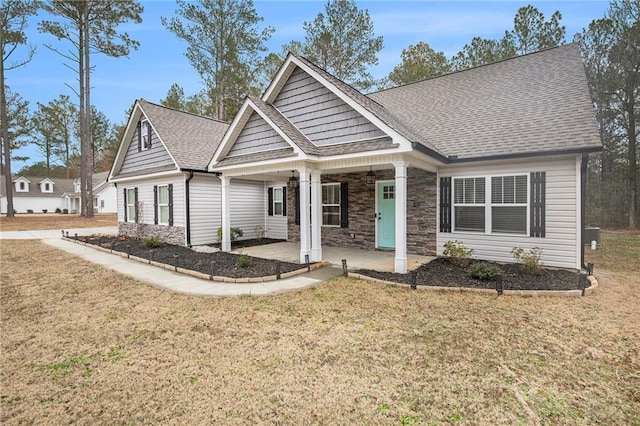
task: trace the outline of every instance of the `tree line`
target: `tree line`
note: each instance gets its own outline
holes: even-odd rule
[[[562,16],[558,10],[548,19],[536,8],[530,5],[520,8],[514,17],[513,26],[497,39],[474,38],[450,59],[423,40],[402,50],[399,64],[384,78],[375,80],[370,71],[376,64],[385,39],[377,34],[368,10],[359,8],[354,0],[329,0],[313,20],[303,22],[304,40],[291,40],[277,52],[267,52],[266,43],[275,30],[264,23],[251,1],[215,0],[177,1],[175,15],[161,18],[162,25],[186,44],[185,56],[201,78],[203,90],[187,96],[178,82],[174,83],[160,102],[166,106],[225,121],[232,120],[247,94],[260,95],[290,51],[305,57],[360,91],[366,92],[398,86],[560,45],[566,42],[566,28],[561,24]],[[124,22],[141,22],[142,7],[137,1],[91,0],[80,2],[67,0],[49,1],[9,0],[3,4],[1,13],[3,58],[0,73],[5,174],[10,173],[10,153],[22,143],[35,143],[46,159],[44,166],[51,171],[50,159],[79,165],[84,195],[90,195],[90,176],[93,170],[109,166],[122,133],[123,125],[113,125],[90,104],[90,59],[96,54],[118,57],[126,56],[139,45],[126,34],[117,29]],[[637,106],[640,57],[638,0],[612,0],[604,17],[595,20],[573,38],[580,42],[604,148],[603,153],[590,156],[587,216],[589,222],[603,226],[627,226],[638,228],[637,172]],[[78,106],[66,94],[38,108],[30,117],[19,113],[28,109],[18,95],[5,88],[4,72],[17,68],[27,62],[34,52],[27,44],[25,33],[26,17],[36,13],[40,7],[52,18],[39,23],[38,29],[55,37],[59,44],[46,46],[57,52],[78,77],[78,87],[71,88],[78,101]],[[92,203],[83,199],[83,215],[93,216]],[[22,58],[11,61],[19,46],[27,49]],[[31,132],[24,134],[19,125],[31,121]],[[17,117],[10,122],[8,112]]]

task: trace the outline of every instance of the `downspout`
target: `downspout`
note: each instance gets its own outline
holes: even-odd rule
[[[187,247],[191,248],[191,243],[190,228],[191,230],[190,221],[190,192],[189,190],[190,186],[189,184],[194,176],[194,171],[188,171],[188,176],[185,182],[185,208],[186,212],[185,213],[186,243]]]
[[[589,155],[588,153],[582,153],[581,170],[581,188],[580,186],[581,198],[580,202],[581,204],[581,236],[580,240],[581,244],[581,265],[582,269],[586,270],[587,268],[585,261],[585,217],[586,197],[586,193],[587,167]]]

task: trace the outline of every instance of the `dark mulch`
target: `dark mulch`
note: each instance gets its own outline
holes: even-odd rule
[[[504,290],[575,290],[580,288],[580,273],[565,270],[542,269],[539,275],[532,275],[528,273],[518,264],[495,264],[502,270],[502,276]],[[438,258],[430,262],[422,265],[413,272],[416,276],[416,285],[496,289],[496,280],[485,281],[472,278],[470,274],[470,268],[472,264],[479,261],[470,260],[466,266],[458,266],[446,258]],[[357,273],[374,278],[395,282],[411,284],[412,280],[411,273],[401,274],[368,270],[358,270]],[[585,287],[590,285],[588,280]]]
[[[246,256],[250,261],[250,267],[241,267],[237,265],[238,259],[241,255],[223,252],[207,253],[196,252],[186,247],[161,243],[158,247],[152,248],[145,247],[140,240],[118,236],[89,236],[77,238],[88,243],[117,251],[127,253],[137,257],[171,265],[177,264],[178,267],[207,274],[211,274],[211,261],[215,262],[213,275],[235,278],[247,278],[268,276],[276,274],[277,265],[280,264],[280,272],[285,273],[300,269],[302,265],[298,264]],[[238,244],[234,242],[234,249]],[[267,240],[263,239],[262,244]]]

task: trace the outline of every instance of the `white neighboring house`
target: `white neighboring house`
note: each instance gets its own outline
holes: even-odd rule
[[[73,179],[54,178],[30,176],[20,176],[14,175],[12,180],[13,182],[13,201],[15,213],[26,213],[30,210],[36,213],[41,213],[45,211],[52,213],[59,209],[61,210],[65,208],[65,204],[63,194],[73,190]],[[0,213],[7,214],[7,199],[5,190],[4,175],[0,179]]]
[[[244,239],[263,237],[287,240],[286,181],[291,172],[283,172],[279,178],[265,182],[262,178],[250,180],[239,178],[221,180],[217,173],[207,171],[207,164],[229,126],[227,123],[154,104],[141,99],[135,103],[108,179],[117,186],[118,233],[140,238],[154,235],[169,243],[190,246],[217,243],[223,214],[221,200],[223,194],[234,201],[227,214],[231,215],[230,226],[242,229]]]
[[[116,205],[117,201],[117,197],[115,185],[107,181],[109,171],[93,173],[92,177],[93,187],[94,209],[94,213],[116,213],[117,209]],[[80,178],[73,179],[73,191],[63,193],[64,201],[64,207],[70,212],[81,212],[80,182]]]
[[[58,209],[62,210],[66,209],[70,213],[80,213],[80,179],[54,178],[30,176],[13,176],[13,196],[14,210],[18,213],[26,213],[30,210],[36,213],[41,213],[45,210],[49,213],[54,213]],[[96,213],[116,213],[116,191],[115,186],[107,181],[108,172],[93,173],[94,208]],[[7,200],[5,190],[4,175],[0,179],[0,213],[7,214]]]

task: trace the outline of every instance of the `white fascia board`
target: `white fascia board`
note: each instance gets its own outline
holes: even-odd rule
[[[286,158],[273,159],[256,162],[238,164],[220,167],[216,167],[214,171],[222,173],[225,175],[234,176],[234,171],[236,176],[246,174],[254,174],[254,172],[249,173],[246,171],[256,169],[256,173],[263,173],[266,171],[270,172],[277,171],[290,170],[295,167],[290,164],[295,163],[299,163],[301,164],[305,161],[297,157],[284,157]]]
[[[294,56],[289,52],[283,63],[262,96],[262,100],[267,103],[271,103],[278,94],[279,90],[276,93],[276,88],[289,78],[293,70],[292,64]],[[294,66],[296,65],[294,62]]]
[[[109,182],[116,183],[124,183],[134,181],[150,179],[160,177],[164,177],[174,175],[178,176],[184,174],[178,169],[172,170],[161,172],[154,173],[135,176],[128,177],[124,178],[120,178],[110,179]]]

